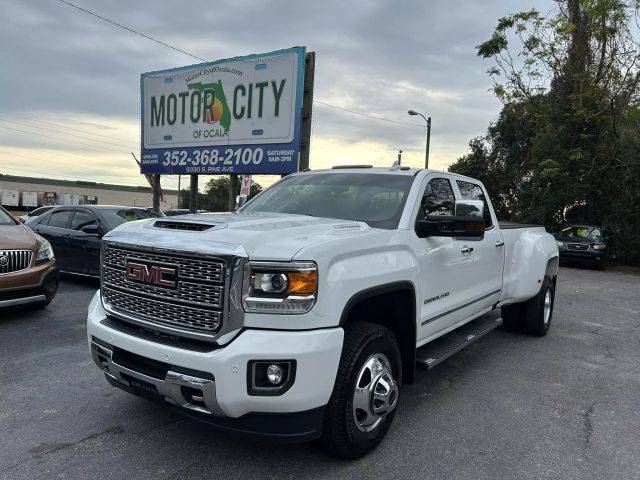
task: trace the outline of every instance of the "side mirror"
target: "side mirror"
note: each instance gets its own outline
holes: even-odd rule
[[[246,195],[238,195],[236,196],[235,207],[236,205],[236,210],[243,206],[243,205],[247,203],[248,199],[248,196]]]
[[[418,220],[416,224],[416,232],[419,238],[434,237],[455,237],[481,239],[484,237],[485,222],[483,217],[475,215],[459,216],[445,216],[431,215],[422,220]]]
[[[101,227],[97,224],[95,222],[91,224],[86,225],[80,230],[84,233],[92,235],[101,235],[102,231]]]

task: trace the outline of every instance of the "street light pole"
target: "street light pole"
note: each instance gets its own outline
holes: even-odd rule
[[[418,112],[413,110],[409,110],[408,113],[410,115],[418,115],[422,117],[425,121],[427,125],[426,147],[425,152],[425,168],[428,169],[429,165],[430,138],[431,128],[431,117],[426,117],[422,114]]]

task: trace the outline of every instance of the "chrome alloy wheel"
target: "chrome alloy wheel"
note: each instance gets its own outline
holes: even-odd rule
[[[551,289],[547,289],[544,299],[544,308],[543,312],[544,316],[543,320],[545,325],[549,324],[551,313],[551,308],[552,302]]]
[[[398,398],[398,388],[393,376],[390,362],[384,354],[377,353],[370,356],[358,373],[353,398],[352,410],[355,423],[358,429],[363,432],[370,432],[378,426],[386,414],[390,413],[396,407]]]

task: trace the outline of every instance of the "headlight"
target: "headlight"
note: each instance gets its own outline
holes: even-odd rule
[[[243,299],[245,312],[259,313],[300,314],[308,312],[314,305],[317,297],[318,283],[317,265],[312,262],[293,262],[289,263],[267,262],[249,262],[245,271],[245,283]]]
[[[598,250],[604,249],[606,248],[606,244],[594,244],[593,243],[592,248]]]
[[[55,257],[52,247],[49,241],[39,236],[42,241],[40,248],[36,257],[36,263],[42,263],[54,259]]]

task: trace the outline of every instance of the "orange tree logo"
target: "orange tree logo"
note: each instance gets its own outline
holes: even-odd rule
[[[228,132],[230,127],[231,117],[225,94],[223,88],[222,83],[219,79],[216,83],[204,83],[200,82],[187,84],[189,90],[197,90],[201,92],[210,91],[214,92],[213,97],[205,95],[203,95],[204,118],[202,119],[208,124],[218,124]]]

